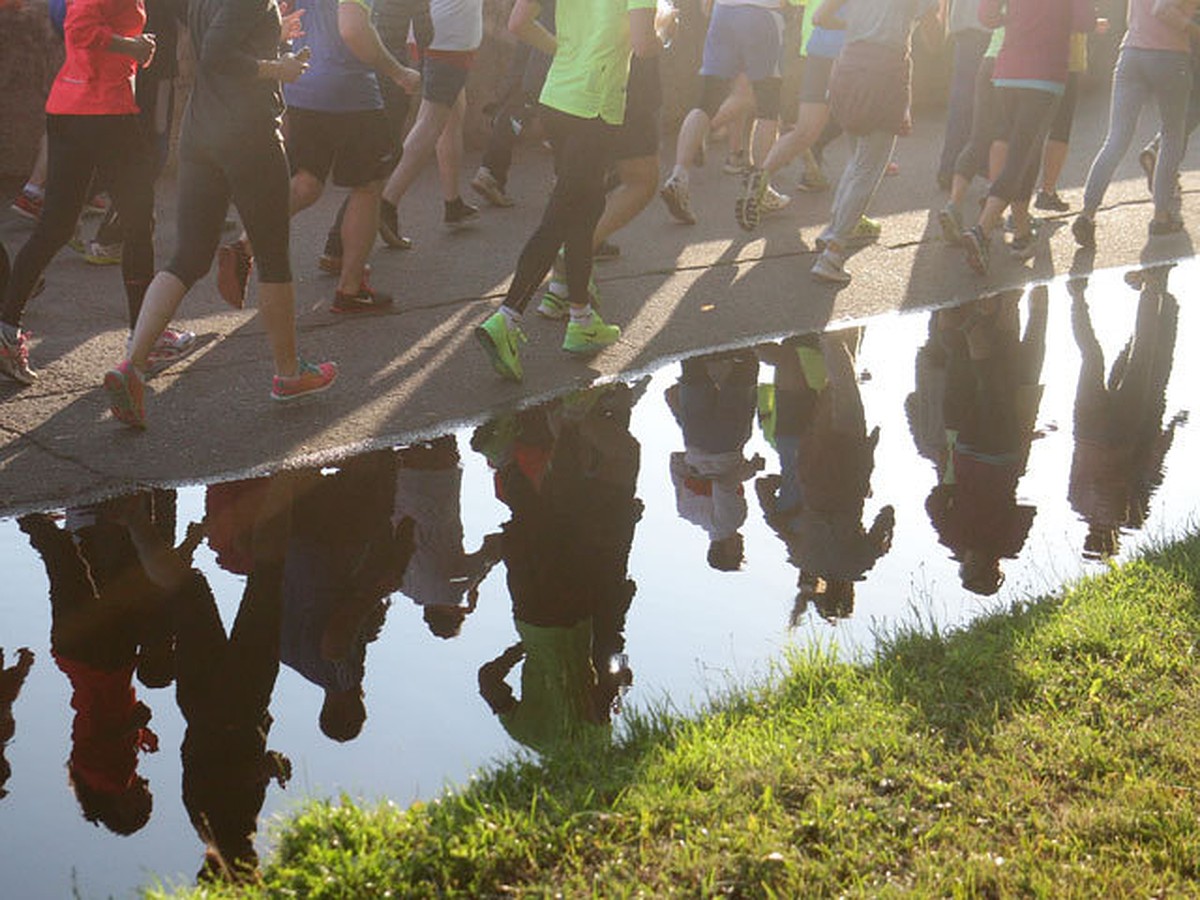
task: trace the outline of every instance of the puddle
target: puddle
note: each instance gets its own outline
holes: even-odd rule
[[[1187,347],[1200,332],[1196,314],[1162,289],[1167,272],[1096,274],[1077,301],[1062,283],[935,314],[907,315],[849,331],[672,364],[635,384],[594,388],[411,448],[361,456],[339,467],[250,482],[162,491],[112,503],[0,522],[5,701],[20,687],[7,726],[0,819],[2,869],[24,897],[127,896],[154,877],[189,882],[203,863],[203,845],[190,816],[213,823],[227,854],[247,854],[236,838],[257,824],[257,845],[266,847],[272,817],[310,796],[388,797],[401,805],[465,782],[478,767],[524,747],[550,751],[561,740],[607,740],[612,707],[665,702],[685,713],[728,686],[764,675],[786,646],[820,641],[868,652],[875,633],[917,616],[949,628],[1014,599],[1040,594],[1192,524],[1200,501],[1195,430],[1186,419],[1200,375]],[[134,647],[144,650],[135,704],[128,692]],[[1198,266],[1187,262],[1168,275],[1175,288],[1194,282]],[[282,767],[286,755],[292,776],[285,791],[266,779]],[[178,694],[168,681],[173,626]],[[214,612],[238,635],[232,644],[215,627]],[[20,647],[36,657],[21,684]],[[193,575],[178,563],[191,536]],[[1091,351],[1085,369],[1072,326]],[[44,558],[55,573],[54,616]],[[1123,375],[1103,387],[1116,360]]]

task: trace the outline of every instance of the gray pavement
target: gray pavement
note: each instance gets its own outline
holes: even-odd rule
[[[518,386],[497,379],[471,337],[471,327],[497,306],[524,240],[536,225],[551,178],[549,154],[536,147],[522,148],[510,187],[519,204],[508,210],[485,209],[476,226],[452,234],[440,229],[441,202],[433,170],[401,204],[401,215],[417,246],[410,252],[376,248],[372,282],[398,296],[398,307],[391,315],[349,320],[329,313],[334,281],[316,270],[315,259],[341,194],[335,190],[295,220],[293,236],[301,346],[310,359],[336,358],[342,373],[333,390],[284,409],[269,400],[270,369],[265,340],[252,308],[233,312],[219,300],[211,277],[198,284],[182,305],[177,323],[201,334],[202,349],[152,382],[146,433],[135,433],[110,419],[99,383],[104,371],[120,357],[126,335],[119,272],[91,267],[66,248],[50,266],[47,292],[30,304],[24,325],[34,333],[32,361],[43,377],[31,388],[0,379],[0,515],[114,493],[139,483],[178,484],[211,481],[337,457],[361,449],[435,433],[599,378],[625,377],[694,351],[969,299],[995,289],[1079,271],[1191,256],[1194,248],[1186,234],[1146,241],[1151,206],[1133,152],[1122,166],[1099,219],[1096,259],[1076,259],[1069,214],[1051,218],[1035,259],[1021,265],[997,253],[988,279],[970,274],[961,252],[942,245],[932,213],[945,201],[931,178],[941,138],[941,120],[927,116],[897,148],[900,176],[885,179],[871,212],[884,222],[883,240],[848,261],[853,283],[838,291],[811,281],[812,242],[825,221],[831,194],[801,195],[752,236],[738,230],[731,215],[738,179],[720,173],[720,145],[693,180],[693,205],[702,222],[692,228],[673,223],[658,200],[617,238],[621,259],[596,267],[605,317],[624,326],[622,341],[586,362],[561,353],[562,325],[527,316],[526,381]],[[1060,193],[1075,205],[1106,120],[1106,97],[1097,92],[1082,101]],[[1199,151],[1191,150],[1183,175],[1185,221],[1200,222]],[[159,252],[164,260],[173,244],[173,184],[165,181],[159,188]],[[14,254],[30,227],[12,213],[0,212],[0,239]],[[831,149],[828,171],[836,179],[844,153],[841,143]],[[789,170],[776,183],[785,190],[796,174]],[[1141,135],[1150,135],[1149,111]]]

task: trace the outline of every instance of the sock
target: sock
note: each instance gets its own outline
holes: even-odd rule
[[[685,184],[688,182],[688,172],[685,166],[675,165],[671,175],[670,180],[681,182]]]
[[[0,322],[0,330],[3,334],[4,339],[10,343],[16,343],[19,337],[19,327],[10,324],[6,322]]]
[[[519,326],[522,316],[520,312],[513,308],[506,305],[502,305],[499,310],[504,315],[506,322],[509,326]]]
[[[40,198],[44,197],[44,187],[41,185],[37,185],[31,182],[27,182],[24,186],[23,191],[25,194],[33,197]]]
[[[590,302],[582,307],[577,307],[573,305],[570,308],[570,318],[571,322],[583,325],[588,324],[592,319],[594,312]]]
[[[559,297],[565,297],[568,293],[568,288],[565,282],[553,277],[549,282],[547,292]]]

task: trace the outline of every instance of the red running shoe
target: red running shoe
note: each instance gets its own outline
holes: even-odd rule
[[[272,399],[279,402],[290,402],[311,395],[319,393],[329,388],[336,379],[338,374],[337,363],[331,362],[312,364],[300,359],[297,375],[293,376],[274,376],[271,394]]]
[[[146,426],[144,404],[144,383],[142,377],[129,360],[125,360],[105,375],[104,386],[109,395],[110,410],[115,418],[127,425],[143,430]]]

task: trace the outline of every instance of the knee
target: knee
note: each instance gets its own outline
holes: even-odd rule
[[[324,182],[305,170],[299,170],[292,176],[291,185],[292,204],[294,208],[299,209],[309,206],[316,202],[323,192]]]

